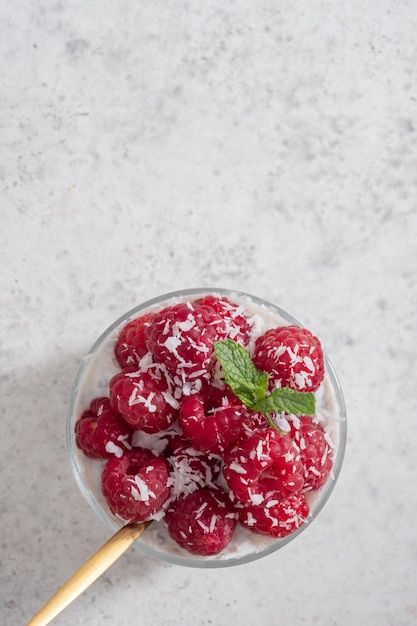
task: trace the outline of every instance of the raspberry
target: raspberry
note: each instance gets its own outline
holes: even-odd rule
[[[194,307],[190,304],[180,304],[167,308],[154,315],[147,329],[147,346],[157,362],[164,364],[176,383],[181,385],[185,394],[190,393],[192,389],[200,390],[203,380],[209,377],[208,370],[213,354],[213,344],[217,334],[213,325],[214,312],[205,307]]]
[[[207,412],[212,412],[217,408],[227,406],[233,406],[240,411],[243,411],[241,420],[242,424],[242,429],[245,435],[251,434],[257,430],[263,430],[269,426],[263,414],[251,410],[243,404],[239,398],[234,394],[229,386],[223,383],[222,387],[212,386],[203,387],[201,391],[201,395],[204,401]]]
[[[311,332],[306,329],[295,326],[289,326],[270,329],[256,340],[253,361],[257,368],[267,372],[270,376],[271,387],[289,387],[301,391],[316,391],[322,382],[324,375],[324,358],[320,342]]]
[[[111,511],[127,521],[140,522],[150,519],[157,514],[170,495],[168,484],[169,468],[165,459],[154,455],[151,451],[140,448],[135,448],[126,452],[119,458],[113,457],[108,460],[102,474],[102,490]]]
[[[168,484],[172,485],[172,497],[176,499],[182,496],[187,495],[200,488],[213,486],[213,482],[220,472],[220,463],[219,459],[207,456],[203,453],[195,449],[185,437],[179,436],[173,438],[169,445],[171,452],[168,461],[172,468]]]
[[[89,409],[83,413],[75,425],[75,435],[76,445],[83,451],[86,456],[94,458],[106,458],[113,455],[121,456],[125,448],[130,448],[131,440],[133,431],[125,421],[111,409],[109,398],[95,398],[91,403]]]
[[[184,498],[175,501],[170,504],[166,513],[165,518],[169,534],[181,547],[192,553],[204,556],[218,554],[227,546],[231,539],[237,523],[237,516],[226,494],[219,490],[205,488],[197,490]]]
[[[145,332],[153,315],[152,311],[144,315],[129,322],[121,329],[115,348],[115,355],[120,366],[124,368],[134,365],[138,365],[141,358],[147,353],[146,339]]]
[[[203,306],[208,307],[216,313],[215,326],[217,334],[216,339],[232,339],[245,346],[249,343],[251,327],[248,319],[243,311],[243,307],[233,303],[225,297],[219,297],[211,295],[207,295],[195,301],[193,306]]]
[[[315,490],[320,488],[327,480],[330,474],[333,464],[333,452],[332,447],[321,425],[313,420],[311,416],[293,416],[289,422],[291,427],[289,435],[296,443],[300,450],[301,459],[304,466],[304,478],[305,476],[304,490],[312,489]]]
[[[264,499],[264,492],[271,490],[277,490],[284,496],[300,490],[303,486],[304,480],[303,473],[304,469],[300,459],[300,453],[294,442],[288,437],[271,428],[267,428],[263,431],[256,432],[247,438],[242,440],[224,454],[223,475],[234,497],[238,498],[242,502],[248,502],[254,504],[261,504]]]
[[[216,402],[213,407],[209,401],[204,402],[203,396],[197,393],[183,398],[181,405],[178,421],[185,435],[196,449],[205,452],[215,454],[221,454],[231,445],[243,436],[253,422],[249,410],[236,398],[230,400],[225,393]]]
[[[262,504],[258,505],[247,503],[243,505],[239,515],[240,522],[245,526],[258,533],[265,534],[273,537],[280,538],[287,536],[303,525],[307,518],[309,513],[309,508],[304,493],[298,492],[283,498],[279,492],[272,491],[265,494]]]
[[[170,393],[165,378],[155,371],[141,372],[126,368],[114,376],[109,382],[111,407],[116,411],[135,429],[142,430],[148,433],[154,433],[167,428],[175,421],[177,414],[176,406]]]

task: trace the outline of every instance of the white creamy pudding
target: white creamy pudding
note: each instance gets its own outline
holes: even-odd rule
[[[67,430],[68,443],[74,475],[82,492],[92,507],[110,529],[115,531],[126,522],[111,511],[102,490],[101,477],[107,459],[89,458],[76,446],[74,431],[76,423],[95,398],[109,396],[109,381],[122,369],[115,356],[115,348],[121,329],[131,320],[151,312],[156,313],[181,303],[191,303],[208,294],[227,299],[238,306],[238,311],[247,318],[250,326],[250,336],[246,347],[250,355],[254,353],[256,340],[270,329],[299,324],[283,310],[249,295],[218,289],[209,290],[195,289],[156,299],[138,307],[116,322],[96,343],[83,360],[72,389],[69,404]],[[329,496],[339,472],[343,457],[346,437],[345,409],[341,390],[330,362],[324,354],[324,377],[315,393],[316,407],[315,418],[323,429],[333,458],[333,468],[325,484],[318,489],[307,489],[304,494],[310,508],[307,522],[287,536],[280,538],[257,533],[238,522],[231,541],[220,553],[212,556],[203,556],[191,553],[178,545],[169,534],[163,518],[164,509],[154,515],[154,520],[135,545],[147,554],[170,562],[193,566],[211,567],[231,565],[249,561],[274,551],[294,538],[313,520]],[[166,429],[152,434],[137,429],[132,438],[132,445],[147,448],[158,455],[163,453],[172,435],[183,432],[177,420]],[[108,443],[106,450],[120,457],[125,449],[125,442],[121,436],[120,443]],[[274,419],[282,431],[288,430],[292,418],[276,414]],[[227,491],[228,485],[221,473],[215,482]],[[192,395],[195,391],[192,385],[186,392]]]

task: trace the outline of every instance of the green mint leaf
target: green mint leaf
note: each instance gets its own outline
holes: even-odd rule
[[[230,387],[235,395],[250,409],[264,414],[266,420],[269,426],[281,432],[272,418],[271,413],[282,413],[304,415],[314,415],[316,408],[315,393],[298,391],[287,387],[276,389],[267,396],[268,374],[257,369],[253,363],[248,352],[243,346],[232,340],[221,340],[214,343],[215,354],[220,363],[225,375],[225,381]]]
[[[259,371],[253,363],[247,350],[237,342],[228,339],[218,341],[214,343],[215,354],[221,365],[225,375],[225,382],[229,385],[233,392],[244,404],[250,408],[265,398],[268,380],[268,376],[266,372]]]
[[[311,392],[302,392],[286,387],[273,390],[268,396],[261,399],[252,406],[253,410],[258,411],[264,414],[268,414],[273,412],[303,415],[314,415],[316,410],[315,403],[315,395]]]

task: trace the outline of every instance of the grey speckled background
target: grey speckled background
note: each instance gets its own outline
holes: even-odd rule
[[[344,468],[332,497],[313,526],[285,549],[261,561],[231,569],[207,571],[182,568],[155,561],[131,550],[55,621],[57,625],[113,624],[153,626],[255,624],[401,626],[417,623],[416,451],[415,424],[417,271],[417,1],[372,0],[337,3],[328,1],[163,2],[159,0],[104,2],[19,0],[0,6],[0,50],[2,62],[0,98],[1,283],[0,384],[1,435],[0,442],[0,622],[8,626],[23,625],[109,534],[82,498],[71,475],[65,443],[65,414],[68,392],[80,360],[95,338],[117,317],[141,301],[177,288],[213,285],[244,290],[278,303],[319,335],[339,374],[348,405],[349,437]]]

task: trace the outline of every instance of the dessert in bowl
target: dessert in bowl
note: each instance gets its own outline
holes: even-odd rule
[[[337,376],[317,337],[279,307],[249,294],[222,289],[190,289],[163,295],[146,302],[122,316],[101,335],[80,364],[70,395],[67,420],[67,439],[73,473],[84,496],[103,522],[114,532],[128,522],[153,521],[134,545],[146,554],[172,563],[197,567],[223,567],[251,561],[274,552],[296,538],[315,519],[332,492],[342,464],[346,440],[346,420],[343,396]]]

